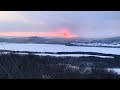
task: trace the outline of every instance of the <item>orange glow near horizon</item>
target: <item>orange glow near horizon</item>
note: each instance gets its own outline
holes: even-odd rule
[[[0,32],[0,36],[21,36],[19,37],[28,36],[41,36],[52,37],[50,36],[55,37],[61,37],[70,38],[77,37],[77,35],[72,34],[69,30],[65,29],[59,29],[58,31],[54,32]]]

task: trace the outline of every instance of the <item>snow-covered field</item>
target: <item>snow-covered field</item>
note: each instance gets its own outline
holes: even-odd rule
[[[45,56],[49,56],[62,57],[72,57],[70,56],[75,57],[86,57],[93,56],[103,58],[115,58],[111,56],[104,56],[94,55],[82,54],[61,54],[63,55],[57,54],[36,54],[34,55]]]
[[[82,54],[50,54],[42,53],[40,54],[33,54],[35,55],[44,56],[48,56],[61,57],[87,57],[91,56],[103,58],[115,58],[112,56],[106,56],[96,55]],[[21,55],[28,55],[28,53],[18,53]],[[8,54],[10,52],[5,52],[2,54]]]
[[[97,47],[87,47],[73,46],[69,46],[54,44],[22,44],[8,43],[4,43],[2,47],[2,45],[0,45],[0,49],[4,50],[2,49],[4,49],[3,47],[4,45],[5,49],[10,50],[19,51],[25,51],[40,52],[96,52],[108,54],[113,54],[120,55],[120,48],[111,48]]]

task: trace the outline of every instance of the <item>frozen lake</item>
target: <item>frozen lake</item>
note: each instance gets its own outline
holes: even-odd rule
[[[8,50],[21,51],[25,51],[40,52],[96,52],[108,54],[115,54],[120,55],[120,48],[111,48],[97,47],[84,47],[70,46],[61,45],[55,44],[22,44],[8,43],[3,43],[3,46],[1,44],[0,46],[0,50],[1,48],[3,51],[4,48],[2,47],[4,46],[6,50],[7,49]]]

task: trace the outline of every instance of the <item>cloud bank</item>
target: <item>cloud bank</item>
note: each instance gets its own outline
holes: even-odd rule
[[[47,37],[51,36],[60,37],[77,37],[94,38],[102,38],[109,37],[120,36],[120,12],[118,11],[0,11],[0,35],[3,36],[43,36]]]

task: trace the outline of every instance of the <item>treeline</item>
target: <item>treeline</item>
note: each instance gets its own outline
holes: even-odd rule
[[[120,79],[120,75],[112,71],[108,71],[107,68],[112,68],[119,67],[120,69],[120,58],[113,58],[107,59],[109,58],[90,57],[78,57],[80,58],[74,57],[57,57],[43,56],[39,56],[30,54],[26,55],[12,54],[1,54],[0,57],[0,79]]]
[[[108,54],[96,52],[38,52],[24,51],[18,51],[4,50],[0,50],[0,52],[4,54],[4,52],[15,54],[23,53],[32,54],[82,54],[93,55],[106,56],[120,57],[120,55],[112,54]]]
[[[86,45],[83,45],[81,44],[81,45],[77,45],[77,44],[71,44],[71,43],[67,43],[67,44],[65,44],[66,46],[80,46],[80,47],[104,47],[104,48],[120,48],[120,46],[102,46],[102,45],[94,45],[94,42],[93,45],[87,45],[87,43],[83,43],[86,44]],[[111,43],[106,43],[106,44],[111,44]],[[98,42],[99,44],[100,42]],[[89,43],[88,43],[89,44]],[[103,44],[104,44],[104,43]]]

